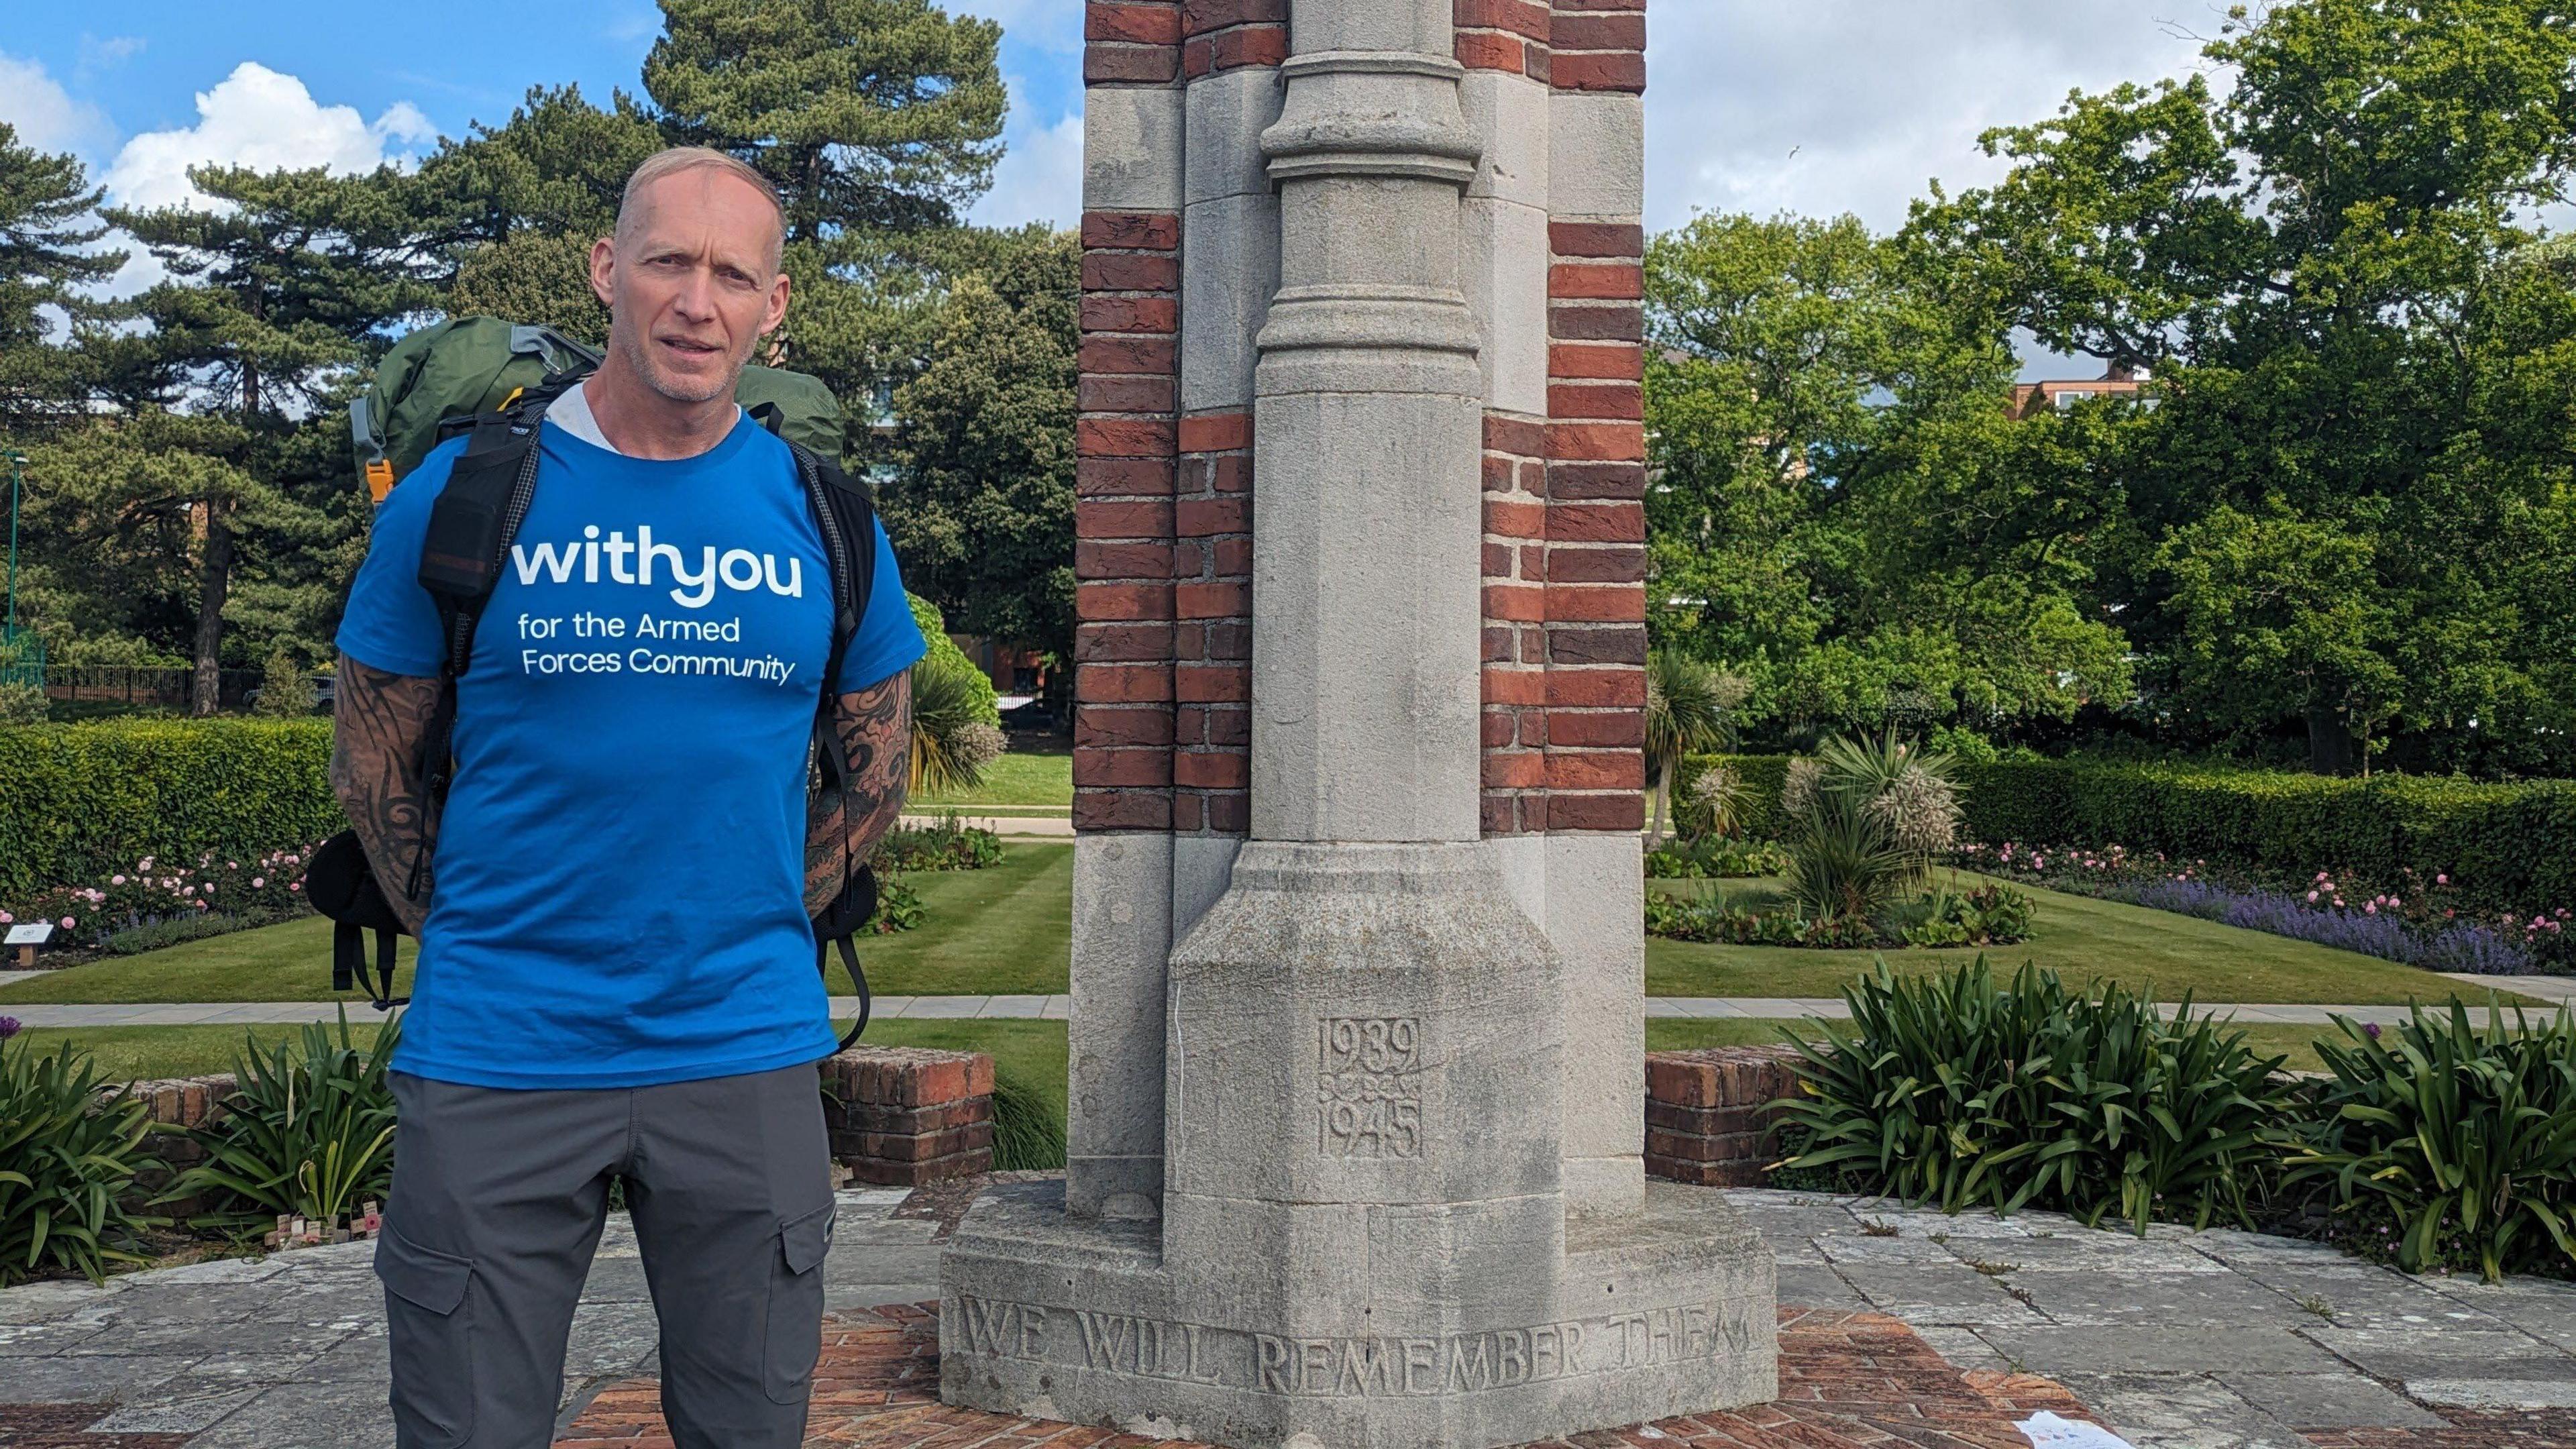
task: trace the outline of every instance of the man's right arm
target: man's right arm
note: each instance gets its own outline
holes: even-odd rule
[[[440,680],[387,673],[363,664],[342,653],[337,676],[331,780],[387,900],[417,938],[425,920],[432,891],[429,865],[437,828],[436,804],[430,799],[423,766],[441,695]],[[416,871],[422,887],[414,899],[403,893]]]

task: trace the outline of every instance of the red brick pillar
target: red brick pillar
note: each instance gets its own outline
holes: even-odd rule
[[[1798,1094],[1797,1051],[1785,1045],[1717,1048],[1647,1054],[1646,1169],[1651,1175],[1703,1186],[1761,1186],[1765,1169],[1779,1158],[1776,1123],[1766,1104]]]
[[[991,1171],[993,1152],[992,1100],[994,1071],[992,1059],[985,1054],[904,1047],[860,1047],[825,1060],[823,1071],[832,1154],[861,1183],[908,1186]]]

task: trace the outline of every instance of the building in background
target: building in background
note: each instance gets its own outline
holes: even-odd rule
[[[2015,385],[2009,407],[2010,415],[2016,420],[2028,418],[2043,409],[2052,408],[2062,410],[2086,399],[2109,396],[2136,396],[2150,376],[2148,372],[2123,363],[2113,363],[2103,377],[2086,380],[2049,380]]]

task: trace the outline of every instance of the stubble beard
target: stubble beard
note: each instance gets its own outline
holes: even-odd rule
[[[727,357],[728,364],[720,376],[703,381],[670,375],[661,368],[648,339],[636,335],[634,331],[612,328],[613,341],[636,376],[658,395],[677,403],[697,405],[733,395],[749,353]]]

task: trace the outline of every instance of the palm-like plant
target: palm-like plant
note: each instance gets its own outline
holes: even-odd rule
[[[933,655],[912,670],[912,739],[909,790],[913,796],[956,792],[980,785],[983,768],[1002,753],[1002,733],[984,717],[984,698],[973,677],[953,662]]]
[[[1735,737],[1735,708],[1743,698],[1742,681],[1709,666],[1668,649],[1649,652],[1643,760],[1653,795],[1653,816],[1649,833],[1649,849],[1669,838],[1666,826],[1673,778],[1687,756],[1727,747]]]
[[[1892,729],[1876,736],[1840,737],[1822,743],[1813,761],[1794,761],[1781,798],[1792,853],[1791,895],[1815,916],[1871,915],[1897,903],[1926,878],[1937,855],[1952,843],[1960,816],[1953,757],[1903,739]]]

